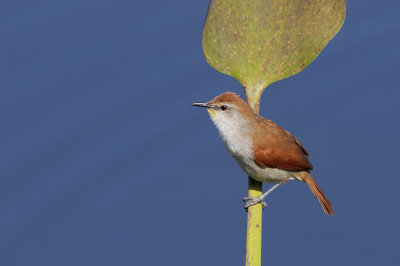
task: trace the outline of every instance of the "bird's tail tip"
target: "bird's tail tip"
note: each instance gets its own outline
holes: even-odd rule
[[[309,174],[303,177],[303,181],[308,185],[310,189],[321,205],[324,211],[327,215],[334,215],[333,206],[331,202],[327,197],[325,194],[309,173],[307,173]]]

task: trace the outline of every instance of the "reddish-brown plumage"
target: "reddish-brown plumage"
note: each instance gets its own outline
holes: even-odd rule
[[[225,103],[232,103],[236,105],[240,110],[240,111],[244,116],[249,117],[255,117],[257,116],[247,102],[246,102],[236,94],[231,92],[226,92],[216,97],[208,103],[211,105],[221,105]]]
[[[216,97],[206,105],[202,104],[197,106],[212,108],[214,112],[224,112],[228,107],[222,108],[223,105],[229,105],[239,112],[244,119],[239,119],[240,123],[239,128],[248,128],[239,138],[236,132],[241,132],[236,125],[229,128],[225,123],[222,127],[223,133],[228,149],[242,167],[243,164],[248,174],[255,173],[262,181],[264,177],[260,172],[270,175],[275,174],[275,178],[287,178],[286,173],[290,177],[305,182],[320,203],[325,213],[329,215],[333,215],[333,210],[332,205],[322,190],[314,180],[309,172],[313,167],[308,159],[309,154],[305,148],[296,137],[275,123],[256,114],[250,106],[235,93],[227,92]],[[246,143],[248,139],[245,138],[251,138],[252,152],[241,155],[241,149],[237,149],[237,142]],[[217,125],[217,128],[222,119],[229,121],[229,117],[220,116]],[[284,171],[273,172],[269,169],[276,168]],[[232,146],[226,139],[237,141]],[[232,130],[232,135],[229,135],[229,130]],[[234,152],[230,146],[236,148]],[[229,139],[229,136],[234,136],[234,138]],[[269,182],[267,177],[266,180],[262,182]],[[250,165],[247,161],[251,161]]]
[[[327,215],[333,215],[334,213],[332,204],[319,186],[312,177],[310,173],[307,171],[303,171],[298,173],[298,177],[300,177],[302,181],[306,183],[309,187],[311,191],[317,199],[321,205],[324,211]]]
[[[313,168],[307,157],[308,153],[304,147],[297,138],[296,138],[290,133],[279,126],[275,123],[267,119],[258,116],[256,119],[257,126],[253,127],[254,131],[252,131],[251,136],[253,139],[254,159],[259,165],[263,167],[267,166],[284,170],[312,170]]]

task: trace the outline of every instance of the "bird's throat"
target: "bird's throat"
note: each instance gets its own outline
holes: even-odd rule
[[[212,118],[215,118],[215,113],[213,109],[208,108],[207,110],[209,114]]]

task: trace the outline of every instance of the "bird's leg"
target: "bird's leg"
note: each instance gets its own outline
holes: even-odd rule
[[[289,180],[293,179],[294,178],[290,178],[290,179],[282,181],[276,184],[272,187],[266,192],[260,196],[258,197],[244,197],[243,200],[244,201],[246,202],[245,208],[246,212],[249,207],[258,203],[261,203],[264,209],[267,205],[263,200],[266,196],[267,196],[273,191],[280,186],[284,184]]]

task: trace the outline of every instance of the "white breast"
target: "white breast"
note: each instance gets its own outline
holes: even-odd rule
[[[224,143],[226,149],[232,156],[240,158],[253,158],[253,153],[252,142],[249,137],[250,129],[247,122],[244,118],[236,117],[230,120],[224,117],[216,115],[218,116],[212,117],[212,119],[217,128]]]

